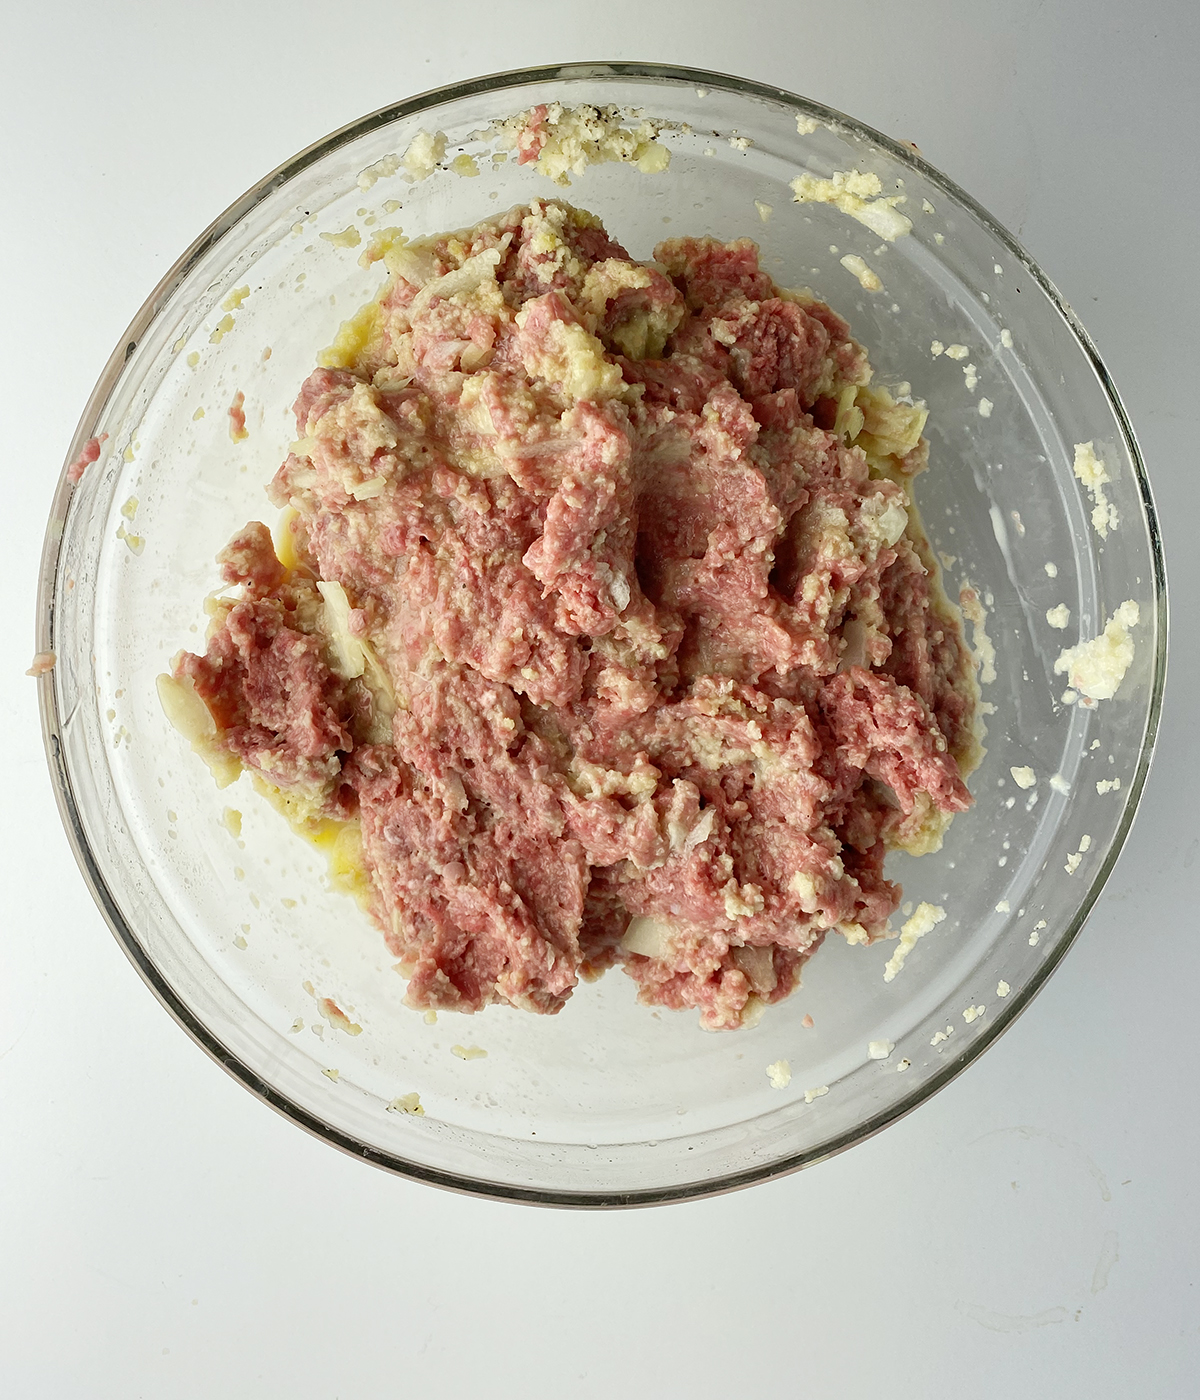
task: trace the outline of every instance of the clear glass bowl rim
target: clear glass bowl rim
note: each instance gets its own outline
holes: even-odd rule
[[[174,263],[144,302],[110,356],[84,410],[64,460],[43,545],[36,608],[37,651],[55,652],[55,600],[62,539],[73,488],[66,471],[93,433],[129,357],[193,266],[257,205],[307,167],[364,134],[454,100],[533,84],[609,77],[700,86],[792,106],[799,114],[845,129],[925,176],[977,219],[1038,284],[1070,330],[1099,379],[1131,459],[1147,521],[1157,621],[1154,659],[1146,725],[1134,777],[1128,787],[1117,831],[1075,913],[1029,981],[964,1049],[912,1095],[815,1149],[704,1182],[626,1192],[584,1192],[525,1188],[464,1177],[400,1158],[335,1129],[275,1089],[227,1049],[183,1001],[146,954],[93,856],[62,748],[62,723],[52,671],[38,677],[39,705],[44,744],[57,803],[71,850],[100,912],[137,972],[169,1014],[215,1062],[265,1103],[302,1129],[352,1156],[400,1176],[465,1194],[530,1204],[587,1209],[646,1206],[714,1196],[796,1172],[866,1140],[914,1110],[958,1076],[1012,1024],[1036,996],[1074,942],[1108,878],[1129,833],[1145,785],[1159,726],[1166,675],[1168,623],[1167,584],[1162,538],[1142,455],[1122,400],[1092,340],[1056,287],[1009,231],[963,189],[929,163],[914,149],[847,115],[782,88],[731,75],[671,65],[617,61],[591,61],[505,71],[433,89],[372,112],[317,141],[272,171],[221,213]]]

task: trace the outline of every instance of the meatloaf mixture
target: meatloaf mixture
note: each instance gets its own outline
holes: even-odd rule
[[[809,293],[774,286],[749,240],[669,239],[636,262],[591,215],[558,201],[537,201],[467,231],[410,242],[391,229],[366,254],[388,262],[386,287],[345,326],[295,400],[298,438],[269,488],[285,519],[278,556],[266,525],[248,524],[219,556],[226,591],[213,600],[206,654],[178,656],[163,699],[224,782],[246,768],[297,824],[323,839],[333,832],[407,981],[412,1006],[475,1012],[493,1002],[554,1014],[579,982],[619,963],[648,1005],[697,1008],[707,1028],[743,1026],[798,985],[802,964],[830,931],[861,945],[885,936],[902,892],[883,872],[888,850],[935,850],[950,818],[971,803],[963,777],[977,761],[975,674],[912,503],[911,480],[926,466],[925,409],[872,386],[867,356],[840,317]]]

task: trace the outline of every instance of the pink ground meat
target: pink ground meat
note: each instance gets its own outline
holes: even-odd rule
[[[553,200],[521,208],[471,231],[387,249],[390,277],[377,304],[304,384],[295,405],[299,439],[270,487],[273,502],[290,508],[296,568],[280,565],[265,526],[249,524],[221,554],[223,578],[242,593],[218,604],[205,656],[181,655],[175,669],[207,703],[226,749],[277,789],[294,815],[358,820],[375,916],[406,977],[411,1005],[473,1012],[497,1000],[542,1013],[559,1011],[580,978],[620,964],[649,1004],[698,1008],[705,1026],[735,1027],[797,986],[802,964],[832,929],[859,943],[883,936],[901,891],[883,875],[887,850],[935,848],[947,820],[971,802],[963,778],[978,757],[974,673],[911,506],[910,478],[927,460],[919,411],[870,390],[867,357],[839,316],[809,296],[775,288],[751,243],[672,238],[639,265],[590,216]]]
[[[79,484],[87,468],[99,458],[102,445],[107,439],[109,434],[105,433],[87,440],[77,457],[70,463],[67,469],[67,479],[74,484]]]

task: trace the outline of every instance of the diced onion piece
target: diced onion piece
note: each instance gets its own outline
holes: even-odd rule
[[[671,926],[665,921],[650,915],[635,916],[630,922],[621,941],[625,951],[652,958],[664,958],[669,955],[673,934]]]
[[[387,478],[383,476],[377,476],[365,481],[358,486],[351,488],[349,494],[356,500],[361,501],[377,497],[383,493],[387,484]]]
[[[486,281],[495,280],[495,270],[502,257],[502,251],[498,248],[485,250],[466,260],[461,266],[427,283],[421,288],[408,310],[409,317],[414,318],[436,297],[444,300],[474,290]]]
[[[190,679],[163,674],[157,678],[157,689],[161,705],[168,720],[190,743],[193,749],[208,765],[219,788],[224,788],[236,780],[241,772],[241,762],[220,743],[216,724],[206,704],[196,692]]]
[[[324,618],[324,631],[329,640],[334,659],[333,669],[344,679],[352,679],[362,676],[366,666],[364,650],[361,640],[352,634],[349,627],[350,602],[342,585],[336,582],[318,581],[317,587],[325,603]]]

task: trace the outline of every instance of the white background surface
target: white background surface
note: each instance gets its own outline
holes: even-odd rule
[[[731,21],[732,5],[632,0],[564,4],[408,3],[77,4],[10,6],[5,23],[2,371],[8,591],[0,715],[12,742],[0,836],[0,1394],[6,1397],[348,1397],[887,1396],[1189,1397],[1200,1389],[1200,1101],[1196,1029],[1200,964],[1197,696],[1196,399],[1198,332],[1196,131],[1200,26],[1191,0],[1105,5],[1076,0],[748,3],[754,22]],[[44,769],[29,662],[41,530],[72,429],[109,351],[157,278],[214,215],[275,164],[335,127],[413,92],[496,69],[589,57],[672,61],[742,74],[814,97],[918,146],[1022,238],[1095,335],[1140,434],[1163,522],[1174,602],[1172,667],[1158,759],[1127,849],[1074,951],[1018,1025],[955,1085],[875,1140],[799,1176],[713,1201],[642,1212],[586,1215],[508,1207],[406,1184],[340,1155],[268,1111],[206,1059],[153,1001],[103,925],[67,852]]]

